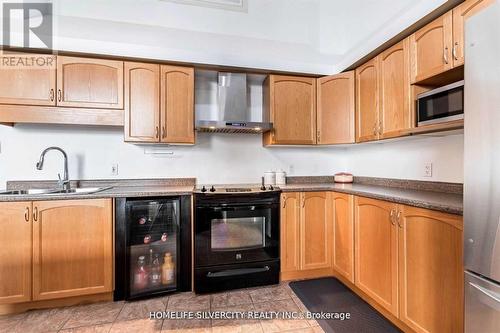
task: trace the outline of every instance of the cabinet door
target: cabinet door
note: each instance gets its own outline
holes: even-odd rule
[[[317,144],[333,144],[354,143],[355,139],[355,129],[354,125],[355,109],[355,82],[354,71],[352,71],[325,77],[317,79]]]
[[[269,103],[271,120],[273,123],[272,137],[271,144],[316,144],[316,79],[307,77],[285,76],[269,75]]]
[[[159,111],[160,101],[160,91],[159,87],[160,83],[160,66],[156,64],[127,62],[124,64],[125,72],[125,119],[124,123],[125,133],[125,141],[134,142],[159,142],[160,110]]]
[[[378,76],[379,78],[378,58],[374,58],[356,69],[356,141],[359,142],[374,140],[378,139],[378,120],[379,100]]]
[[[409,60],[408,39],[405,39],[382,53],[379,57],[380,79],[380,92],[379,133],[381,138],[387,138],[400,136],[402,131],[411,128],[410,102],[409,93],[410,86],[409,79]]]
[[[0,51],[0,55],[2,59],[2,66],[0,66],[0,104],[45,105],[50,106],[55,104],[56,76],[56,56],[39,54],[19,53],[13,53]]]
[[[401,219],[397,219],[399,223],[400,293],[400,319],[417,332],[463,332],[463,277],[462,254],[462,217],[441,213],[413,207],[403,206]]]
[[[354,283],[354,199],[352,195],[340,193],[332,193],[333,209],[333,268],[340,274],[353,283]]]
[[[123,109],[123,62],[111,60],[84,58],[75,57],[57,56],[57,105],[71,107],[103,108],[112,109]]]
[[[112,292],[112,270],[113,266],[112,255],[112,204],[111,199],[89,199],[81,200],[40,201],[33,203],[33,300],[40,300],[108,292]]]
[[[356,197],[355,202],[355,285],[376,301],[382,306],[396,316],[398,315],[398,249],[397,226],[392,218],[397,206],[388,202],[360,197]]]
[[[291,272],[300,270],[300,208],[299,201],[300,193],[296,192],[294,193],[283,193],[281,196],[281,226],[280,224],[281,235],[280,244],[281,272]]]
[[[8,303],[25,302],[31,300],[31,269],[32,247],[32,231],[31,202],[2,202],[0,205],[0,294],[0,304]]]
[[[413,83],[423,80],[441,73],[452,68],[453,62],[451,57],[452,49],[452,13],[449,12],[438,18],[410,36],[411,81]]]
[[[300,244],[301,250],[301,270],[325,268],[330,268],[331,266],[333,225],[332,220],[332,212],[330,196],[330,192],[305,192],[301,194],[301,240]]]
[[[488,0],[467,0],[452,10],[453,14],[453,45],[452,52],[453,62],[453,66],[456,67],[464,64],[464,27],[466,19],[472,16],[483,8],[492,3],[492,1]]]
[[[161,65],[161,100],[160,104],[161,110],[161,142],[170,143],[179,143],[194,144],[195,140],[194,125],[194,69],[189,67],[185,67]]]

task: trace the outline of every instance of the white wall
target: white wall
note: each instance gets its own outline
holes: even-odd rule
[[[1,152],[0,157],[0,188],[4,188],[5,180],[41,179],[55,179],[62,170],[62,159],[58,152],[50,152],[46,157],[44,170],[36,171],[35,165],[43,149],[51,145],[59,146],[66,150],[69,156],[70,175],[72,179],[113,178],[110,172],[112,163],[119,163],[119,178],[197,177],[200,183],[258,183],[264,171],[281,168],[290,174],[301,175],[323,175],[345,170],[344,150],[340,148],[262,148],[261,135],[199,134],[196,146],[178,146],[166,147],[156,146],[156,149],[165,152],[173,152],[173,155],[163,154],[145,154],[144,150],[155,150],[154,146],[123,143],[123,131],[119,129],[112,129],[31,125],[18,125],[12,128],[1,126],[0,131]]]
[[[346,150],[345,157],[347,164],[347,169],[359,176],[367,176],[389,178],[452,182],[463,183],[463,134],[438,137],[416,137],[400,139],[398,141],[364,144],[351,147]],[[432,163],[433,171],[432,177],[424,177],[424,163]]]
[[[411,138],[396,142],[375,143],[344,147],[284,147],[262,148],[260,135],[224,134],[199,134],[196,145],[192,147],[175,146],[171,147],[147,146],[124,143],[122,130],[85,127],[26,125],[12,127],[0,126],[0,188],[4,187],[6,180],[55,179],[62,170],[62,160],[56,151],[47,155],[44,170],[38,172],[34,167],[42,150],[48,146],[55,145],[64,148],[69,155],[70,175],[72,179],[113,178],[110,172],[112,164],[119,163],[119,178],[197,177],[200,183],[233,183],[258,182],[263,171],[282,168],[291,175],[329,175],[341,171],[349,171],[359,176],[367,176],[457,182],[463,182],[463,135],[432,138]],[[433,178],[426,178],[422,175],[424,162],[433,162]],[[149,152],[156,149],[163,152],[173,152],[173,155],[144,153],[146,148]]]

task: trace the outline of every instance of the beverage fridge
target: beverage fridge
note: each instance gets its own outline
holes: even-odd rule
[[[177,291],[191,291],[191,200],[189,196],[179,196],[175,197],[145,198],[116,198],[115,217],[115,285],[114,300],[120,300],[125,299],[130,300],[162,295]]]

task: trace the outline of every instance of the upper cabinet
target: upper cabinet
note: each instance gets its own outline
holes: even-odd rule
[[[160,100],[160,65],[143,63],[126,62],[124,65],[125,73],[125,112],[124,131],[125,141],[134,142],[159,142],[160,122],[159,102]]]
[[[161,127],[161,142],[170,143],[175,143],[194,144],[195,140],[194,125],[194,69],[191,67],[181,67],[177,66],[161,65],[160,71],[161,73],[160,115]]]
[[[264,105],[269,108],[270,119],[273,124],[273,130],[264,134],[264,145],[283,144],[288,144],[307,145],[316,143],[316,78],[292,76],[270,75],[265,81],[264,94]]]
[[[409,92],[410,88],[409,77],[409,40],[405,39],[383,52],[379,56],[379,132],[380,138],[387,138],[400,136],[402,131],[412,127],[412,119],[410,111],[410,101]]]
[[[40,54],[28,54],[12,53],[0,51],[0,54],[4,60],[12,60],[11,66],[4,63],[0,68],[0,104],[40,105],[52,106],[56,104],[55,94],[56,92],[56,56]],[[37,59],[34,66],[28,64],[29,59]],[[26,59],[26,62],[20,62],[16,59]]]
[[[452,54],[452,13],[448,12],[419,30],[410,37],[411,69],[411,82],[414,83],[431,77],[446,71],[453,67]]]
[[[355,78],[354,71],[351,71],[324,77],[317,79],[317,144],[337,144],[354,143],[355,139],[355,129],[354,125],[355,113]]]
[[[96,108],[100,108],[123,109],[123,62],[119,61],[99,59],[59,56],[57,63],[57,104],[61,106]]]
[[[379,73],[378,58],[374,58],[356,69],[356,141],[359,142],[368,141],[378,139],[378,116],[379,104],[378,81]]]
[[[477,12],[489,4],[492,1],[484,0],[467,0],[452,10],[453,16],[453,44],[452,49],[453,65],[456,67],[464,64],[464,27],[465,21],[468,17],[472,16]]]

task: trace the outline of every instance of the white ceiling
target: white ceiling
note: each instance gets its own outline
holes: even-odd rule
[[[99,53],[158,59],[183,61],[323,74],[333,74],[345,68],[371,51],[445,2],[445,0],[274,0],[87,0],[54,0],[54,22],[55,35],[54,44],[56,49],[93,53]],[[241,10],[233,10],[235,5]]]

